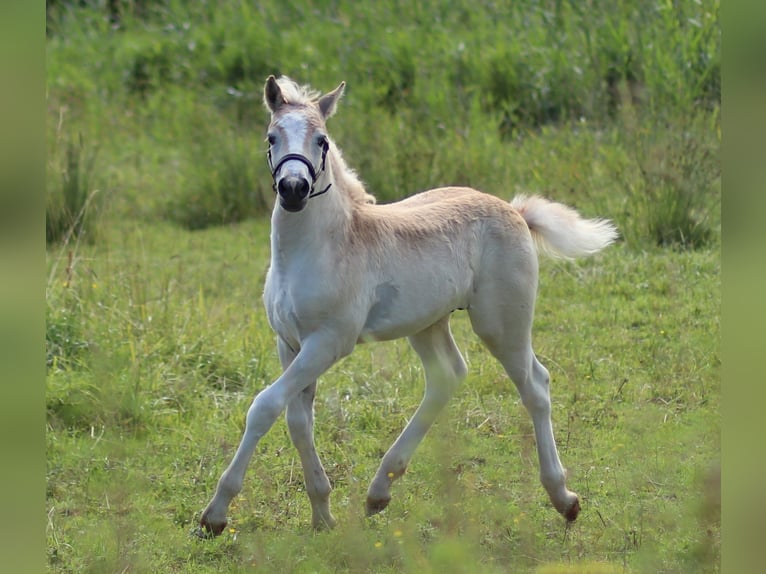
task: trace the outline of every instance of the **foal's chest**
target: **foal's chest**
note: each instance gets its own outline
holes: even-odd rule
[[[277,333],[288,341],[299,343],[304,335],[317,327],[327,315],[327,309],[332,308],[334,299],[338,297],[338,290],[329,285],[327,271],[318,266],[316,261],[306,260],[295,260],[289,265],[272,264],[267,274],[264,291],[264,303],[270,324]]]

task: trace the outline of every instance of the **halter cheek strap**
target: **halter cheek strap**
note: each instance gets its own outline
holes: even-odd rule
[[[272,188],[277,193],[277,185],[276,176],[283,164],[291,160],[299,161],[304,164],[307,168],[312,181],[308,197],[309,198],[324,194],[328,191],[332,184],[331,182],[321,191],[315,191],[315,184],[320,174],[325,171],[326,161],[326,157],[329,147],[329,143],[325,142],[323,146],[321,164],[319,171],[316,171],[310,160],[301,154],[293,153],[285,154],[274,167],[272,163],[271,148],[267,153],[267,158],[271,171],[273,181]]]

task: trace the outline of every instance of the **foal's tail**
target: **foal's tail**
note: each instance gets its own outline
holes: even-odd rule
[[[538,196],[519,195],[511,201],[511,206],[517,210],[526,222],[539,251],[557,257],[562,257],[567,259],[594,254],[614,242],[618,236],[618,230],[611,221],[604,219],[584,219],[573,209],[562,204],[550,201]]]

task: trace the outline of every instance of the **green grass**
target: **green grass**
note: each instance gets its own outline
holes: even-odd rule
[[[121,213],[144,218],[164,218],[192,228],[237,221],[269,208],[270,187],[263,137],[262,85],[268,73],[283,73],[327,91],[346,79],[348,86],[341,111],[330,127],[371,190],[382,200],[392,200],[426,188],[455,183],[475,185],[493,192],[524,183],[524,163],[513,160],[514,144],[525,143],[544,128],[586,130],[609,141],[610,152],[650,173],[670,171],[669,177],[648,180],[647,187],[664,183],[672,196],[684,174],[682,161],[655,169],[656,157],[644,153],[672,132],[688,132],[703,148],[720,143],[715,130],[720,99],[720,35],[717,0],[693,3],[596,2],[587,12],[575,1],[493,3],[451,2],[448,10],[440,2],[333,2],[319,9],[307,3],[261,3],[257,8],[240,2],[193,3],[169,0],[125,5],[119,26],[110,25],[103,8],[75,8],[63,0],[50,10],[47,59],[49,124],[81,136],[100,153],[95,177],[106,201]],[[708,196],[716,181],[714,158],[703,157],[703,185],[697,192]],[[603,185],[625,185],[615,172]],[[580,171],[589,169],[590,156],[579,156]],[[627,126],[622,117],[635,111],[637,117]],[[715,228],[715,218],[704,226]]]
[[[317,442],[335,489],[332,501],[340,526],[332,533],[312,534],[300,466],[282,421],[260,443],[243,491],[231,507],[231,529],[216,541],[198,541],[188,535],[239,439],[251,396],[279,374],[274,344],[258,299],[268,255],[267,220],[191,234],[168,226],[113,225],[98,245],[81,248],[68,275],[61,265],[50,278],[48,335],[69,341],[48,372],[48,562],[53,571],[222,571],[246,571],[252,563],[267,571],[471,571],[478,562],[488,571],[526,571],[546,562],[599,561],[639,571],[712,571],[717,556],[720,530],[703,482],[718,462],[719,264],[715,251],[632,253],[622,245],[579,265],[544,262],[535,332],[535,349],[552,374],[555,426],[571,485],[583,496],[583,515],[568,529],[539,486],[531,425],[510,382],[470,331],[465,315],[457,313],[452,324],[470,366],[469,377],[420,449],[385,514],[366,521],[362,516],[365,491],[382,454],[414,411],[422,392],[422,371],[414,354],[404,342],[364,345],[322,378],[316,409]]]
[[[720,36],[717,2],[595,2],[587,12],[578,2],[391,2],[263,3],[157,1],[124,2],[119,27],[110,23],[101,4],[60,2],[50,3],[48,49],[48,207],[56,232],[48,237],[46,294],[47,566],[54,572],[718,572],[720,556],[720,386]],[[572,263],[543,260],[534,334],[535,351],[551,373],[554,426],[570,486],[582,496],[583,510],[576,523],[567,528],[540,486],[531,422],[503,371],[472,334],[465,314],[455,313],[453,329],[471,373],[421,446],[384,514],[363,519],[364,496],[380,459],[416,408],[423,392],[422,368],[405,341],[361,346],[320,380],[316,409],[317,445],[333,485],[334,532],[313,533],[300,465],[282,420],[262,439],[223,536],[206,542],[189,535],[239,441],[251,398],[280,374],[275,343],[259,299],[268,262],[268,212],[272,195],[263,139],[267,116],[260,103],[263,81],[268,73],[285,73],[327,91],[346,79],[348,91],[328,128],[349,162],[380,200],[391,200],[438,184],[468,184],[509,199],[518,192],[539,193],[574,206],[586,215],[613,218],[622,241],[593,259]],[[79,212],[88,226],[70,233]]]

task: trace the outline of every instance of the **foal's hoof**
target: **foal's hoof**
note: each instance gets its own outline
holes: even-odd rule
[[[326,516],[318,516],[312,518],[312,526],[315,530],[319,532],[324,531],[328,531],[334,529],[337,524],[336,519],[330,514]]]
[[[577,518],[581,509],[580,504],[578,496],[571,505],[563,514],[567,521],[568,522],[574,522]]]
[[[213,538],[216,536],[212,532],[201,525],[198,526],[192,530],[190,534],[195,537],[204,540],[208,540]]]
[[[220,523],[211,523],[203,517],[200,521],[199,526],[195,529],[194,534],[198,537],[204,539],[211,539],[221,534],[227,525],[227,520]]]
[[[391,499],[390,497],[382,499],[373,499],[368,497],[366,501],[366,516],[369,517],[382,511],[387,507]]]

